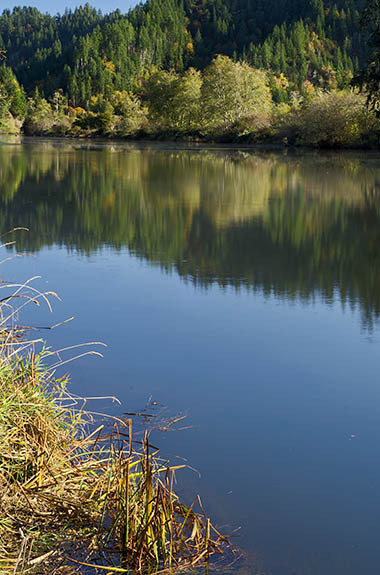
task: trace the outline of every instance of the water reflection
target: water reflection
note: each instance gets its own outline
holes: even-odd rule
[[[380,439],[380,407],[378,332],[372,335],[370,345],[357,328],[357,314],[341,313],[340,302],[358,309],[367,328],[379,317],[379,212],[380,166],[377,156],[304,154],[288,156],[233,151],[140,149],[123,144],[101,145],[33,141],[17,146],[0,146],[0,232],[15,226],[29,226],[30,233],[17,233],[18,249],[41,251],[38,258],[14,258],[3,274],[14,281],[39,274],[64,300],[56,304],[54,319],[47,311],[32,308],[27,325],[52,325],[73,316],[76,321],[48,333],[48,343],[56,350],[87,341],[104,341],[109,345],[101,362],[83,360],[69,364],[73,392],[83,396],[116,395],[128,411],[140,411],[150,397],[166,407],[173,416],[186,412],[190,429],[156,438],[167,454],[179,454],[203,475],[181,476],[181,485],[189,481],[189,493],[199,492],[217,526],[243,527],[237,544],[249,553],[249,573],[275,575],[375,575],[378,571],[378,526],[380,514],[380,465],[375,455]],[[57,244],[64,249],[40,249]]]
[[[126,246],[130,251],[167,270],[174,270],[184,278],[206,288],[212,282],[261,291],[281,297],[310,299],[317,293],[328,301],[339,295],[342,302],[360,306],[363,320],[368,327],[380,313],[380,166],[376,157],[310,154],[303,157],[203,150],[195,151],[164,151],[121,146],[86,149],[80,146],[30,143],[25,145],[0,147],[0,228],[2,232],[18,226],[28,226],[31,232],[18,235],[18,249],[37,251],[44,245],[60,244],[87,254],[106,245],[117,249]]]

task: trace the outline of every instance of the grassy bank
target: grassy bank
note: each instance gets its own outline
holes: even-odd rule
[[[83,401],[69,393],[66,379],[58,379],[53,375],[57,366],[45,367],[54,355],[49,350],[35,351],[44,343],[39,340],[27,340],[27,334],[15,326],[15,317],[26,303],[38,304],[55,294],[41,294],[27,285],[10,287],[11,294],[0,300],[1,319],[0,394],[0,573],[5,574],[101,573],[150,572],[187,568],[207,562],[212,555],[221,554],[227,545],[226,539],[215,530],[204,513],[198,496],[189,507],[182,503],[173,491],[174,473],[180,468],[170,466],[160,459],[156,448],[152,447],[147,433],[139,438],[132,438],[132,420],[108,419],[99,426],[91,414],[82,408]]]

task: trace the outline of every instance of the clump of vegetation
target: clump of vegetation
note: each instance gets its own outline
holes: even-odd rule
[[[38,341],[27,341],[12,324],[16,311],[28,302],[38,303],[53,294],[41,294],[27,285],[17,287],[15,292],[1,300],[0,395],[0,572],[6,574],[68,572],[61,569],[68,566],[100,568],[105,572],[156,571],[164,569],[190,567],[207,561],[211,555],[222,553],[228,542],[212,525],[204,513],[198,496],[190,506],[184,505],[173,491],[173,477],[177,467],[171,467],[158,457],[157,449],[150,446],[148,434],[139,442],[132,438],[132,420],[111,420],[111,424],[95,426],[93,419],[79,404],[79,400],[68,392],[66,379],[56,379],[44,365],[52,353],[45,348],[37,355],[34,350]],[[13,302],[21,302],[17,309],[10,308]]]
[[[236,131],[240,133],[248,131],[253,132],[260,124],[260,117],[262,123],[268,122],[272,111],[272,98],[269,86],[268,75],[262,70],[257,70],[245,63],[236,63],[225,56],[217,56],[206,69],[203,76],[202,95],[203,122],[207,133],[219,132]]]
[[[375,115],[366,105],[366,98],[351,91],[339,91],[325,92],[317,91],[301,105],[291,110],[289,114],[283,118],[285,134],[292,133],[297,143],[322,147],[331,147],[338,146],[343,147],[358,146],[370,143],[371,139],[378,137],[379,123]]]
[[[23,90],[20,86],[13,72],[9,67],[2,65],[0,68],[0,131],[4,133],[15,134],[19,133],[27,112],[27,101],[26,96]]]

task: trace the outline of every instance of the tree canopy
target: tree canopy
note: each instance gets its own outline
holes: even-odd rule
[[[368,39],[369,52],[366,65],[362,71],[355,77],[355,83],[367,92],[369,104],[380,113],[380,0],[368,0],[362,16],[362,26]]]
[[[361,39],[359,22],[364,0],[235,0],[149,0],[123,15],[119,10],[104,16],[88,5],[54,16],[40,13],[37,9],[28,7],[4,10],[0,17],[0,47],[22,86],[29,94],[37,87],[45,97],[50,97],[57,89],[62,89],[74,106],[87,107],[92,96],[102,94],[109,99],[114,91],[135,90],[141,77],[155,69],[180,72],[191,67],[203,69],[218,53],[268,71],[275,100],[285,101],[292,90],[306,91],[308,82],[321,87],[344,88],[365,58],[365,43]],[[377,5],[377,0],[369,0]]]

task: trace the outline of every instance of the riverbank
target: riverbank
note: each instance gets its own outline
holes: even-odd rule
[[[0,380],[0,573],[69,573],[70,566],[95,568],[101,566],[102,571],[123,573],[148,569],[152,572],[164,569],[190,567],[206,561],[215,553],[221,554],[228,541],[215,530],[204,513],[198,496],[189,507],[182,503],[173,491],[174,473],[183,466],[171,466],[160,458],[157,449],[150,444],[148,432],[139,438],[132,437],[132,420],[103,417],[99,422],[83,408],[85,401],[69,393],[67,378],[57,378],[54,374],[59,362],[48,363],[55,355],[45,347],[41,339],[29,340],[25,331],[14,326],[15,315],[25,302],[50,304],[51,292],[43,294],[26,284],[21,286],[10,286],[11,294],[2,299]],[[42,346],[41,353],[35,350]]]
[[[380,150],[380,133],[376,131],[367,134],[366,138],[351,144],[339,142],[331,142],[326,140],[315,143],[299,140],[293,134],[283,135],[283,133],[269,134],[258,136],[254,133],[241,136],[233,133],[210,137],[197,133],[159,132],[153,133],[139,132],[129,136],[122,136],[115,134],[104,134],[92,131],[76,132],[72,134],[63,134],[59,132],[24,133],[21,129],[14,131],[0,130],[0,136],[17,136],[21,137],[51,140],[74,141],[76,140],[111,143],[112,141],[119,142],[149,144],[167,144],[207,146],[220,145],[231,145],[237,148],[246,149],[254,148],[279,151],[284,150],[343,150]]]
[[[233,145],[234,147],[267,149],[272,150],[300,149],[319,150],[380,150],[380,135],[377,131],[368,134],[366,138],[351,144],[325,140],[315,143],[299,140],[293,134],[283,135],[283,133],[268,134],[259,136],[255,134],[249,134],[241,136],[233,133],[210,137],[195,133],[161,132],[152,133],[142,132],[136,133],[130,136],[122,136],[115,134],[106,134],[90,131],[76,132],[72,134],[64,134],[52,131],[45,133],[25,133],[21,130],[9,131],[0,129],[0,135],[9,136],[16,136],[32,138],[69,140],[96,141],[110,142],[114,141],[123,142],[140,142],[144,144],[170,144],[193,145]]]
[[[229,108],[219,103],[206,115],[200,94],[193,114],[187,103],[167,100],[157,102],[155,97],[146,87],[146,93],[139,96],[124,92],[116,92],[110,101],[98,97],[91,100],[86,109],[69,105],[60,92],[50,102],[38,95],[29,99],[26,114],[21,118],[12,117],[11,111],[1,119],[0,131],[35,136],[91,139],[95,138],[152,141],[175,141],[197,143],[221,143],[274,146],[279,147],[307,147],[321,149],[380,149],[380,121],[374,110],[368,108],[366,96],[351,90],[315,91],[306,96],[294,97],[291,103],[275,103],[269,98],[264,108],[258,107],[250,110],[242,103],[237,114],[234,102],[229,102]],[[183,121],[185,110],[187,121]]]

